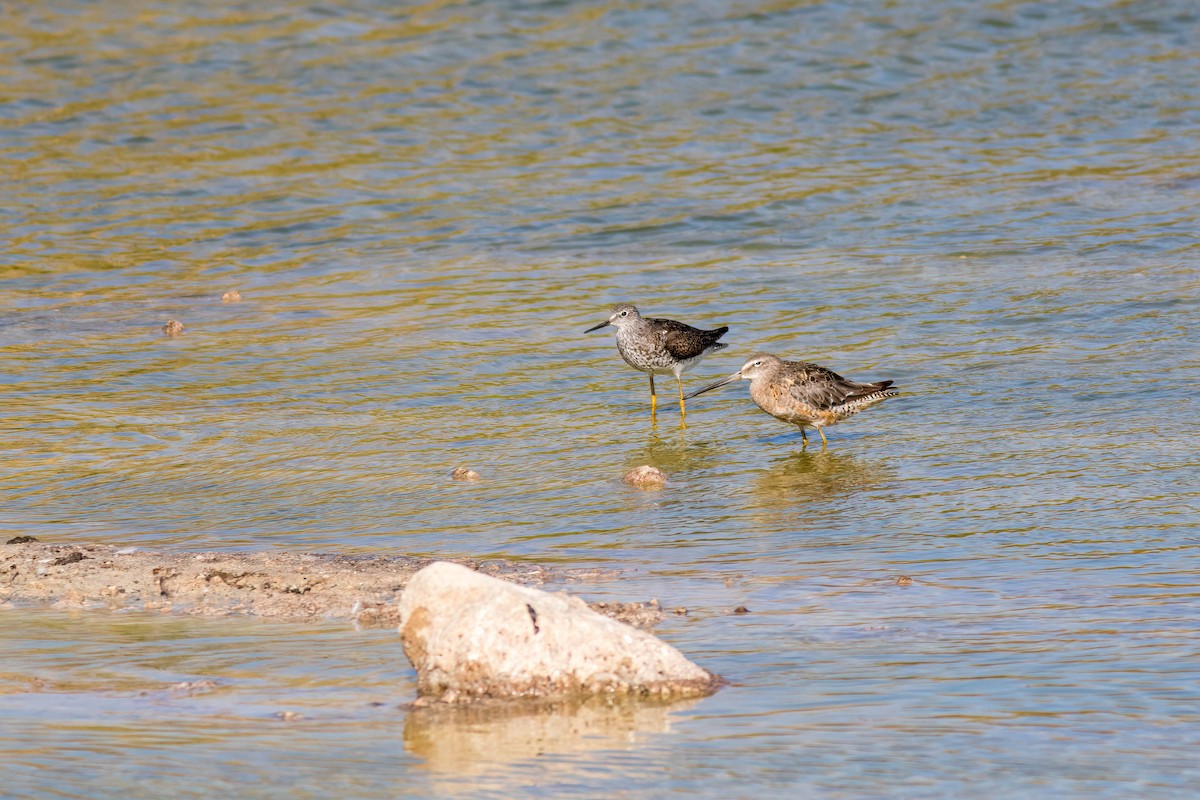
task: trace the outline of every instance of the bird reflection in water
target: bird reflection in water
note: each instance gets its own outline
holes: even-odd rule
[[[764,505],[778,507],[781,500],[819,500],[876,488],[893,479],[896,471],[875,459],[858,457],[849,453],[826,450],[816,451],[799,450],[775,461],[770,468],[762,472],[753,482],[752,491],[758,501]]]
[[[643,445],[631,450],[627,460],[630,466],[648,464],[659,468],[668,474],[719,467],[723,460],[723,448],[716,444],[704,442],[692,442],[682,433],[664,436],[659,434],[657,427],[653,427],[648,434]]]

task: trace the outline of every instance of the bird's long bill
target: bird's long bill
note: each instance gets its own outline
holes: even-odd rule
[[[587,329],[584,333],[589,333],[608,326],[612,323],[606,320],[606,321]]]
[[[725,378],[687,394],[684,398],[685,400],[721,387],[741,379],[741,372],[739,371]]]

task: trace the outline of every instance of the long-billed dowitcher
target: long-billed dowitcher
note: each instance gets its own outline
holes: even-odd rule
[[[899,393],[891,380],[868,383],[849,380],[823,367],[810,363],[786,361],[768,353],[759,353],[750,357],[736,373],[687,395],[685,400],[741,379],[749,379],[751,397],[760,409],[780,420],[800,426],[803,442],[807,445],[806,427],[815,428],[820,435],[824,448],[828,443],[822,428],[837,423],[865,409]]]
[[[630,366],[649,375],[652,413],[657,403],[654,380],[654,374],[673,374],[678,381],[681,415],[686,415],[681,377],[682,373],[700,361],[705,355],[729,346],[718,341],[729,329],[725,326],[712,330],[701,330],[670,319],[644,318],[633,304],[623,303],[614,306],[607,320],[584,332],[589,333],[611,325],[616,327],[616,342],[621,357]]]

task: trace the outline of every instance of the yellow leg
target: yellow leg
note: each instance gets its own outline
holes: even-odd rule
[[[655,385],[654,381],[653,374],[650,374],[649,376],[651,396],[651,405],[652,415],[656,410],[656,400]]]
[[[826,449],[827,445],[827,440],[822,430],[819,426],[817,429],[821,437],[822,443],[822,450]]]
[[[805,430],[802,426],[801,428],[802,442],[802,448],[807,447],[808,441]]]
[[[679,398],[681,414],[680,423],[681,430],[686,428],[686,411],[681,380],[679,376],[677,376],[677,380],[679,388]]]

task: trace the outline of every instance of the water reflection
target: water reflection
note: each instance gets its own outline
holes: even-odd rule
[[[405,749],[412,755],[421,758],[429,769],[457,776],[490,770],[498,764],[511,763],[548,754],[562,754],[633,746],[643,734],[664,733],[670,729],[671,714],[692,708],[698,701],[693,699],[668,704],[652,701],[614,701],[604,698],[595,698],[585,701],[565,700],[530,703],[465,706],[437,706],[413,709],[407,717],[404,730]]]
[[[884,461],[847,452],[810,447],[791,453],[777,460],[754,480],[752,490],[757,502],[766,507],[778,506],[781,500],[820,500],[878,487],[894,478],[895,470]]]
[[[645,464],[657,467],[669,474],[687,471],[708,469],[720,465],[722,448],[710,441],[693,441],[686,429],[663,431],[659,426],[652,426],[642,444],[630,451],[625,461],[630,468]]]

